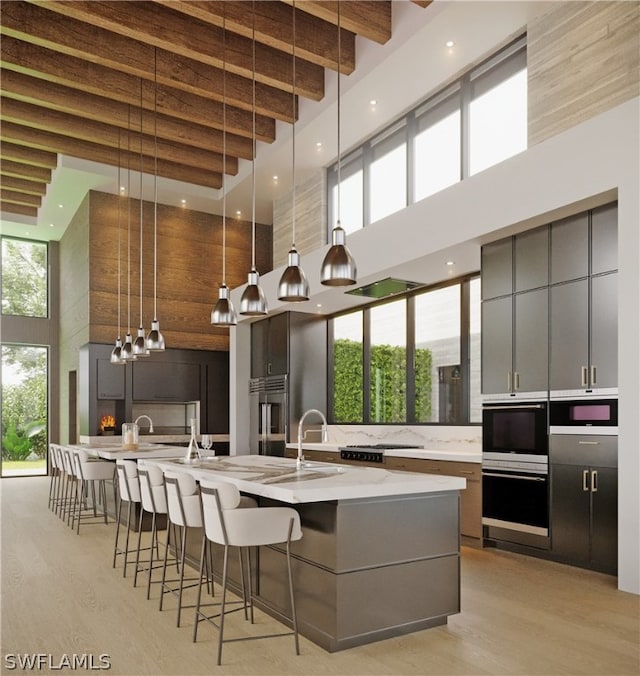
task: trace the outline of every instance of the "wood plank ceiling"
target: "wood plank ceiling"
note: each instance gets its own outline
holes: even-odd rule
[[[157,175],[214,188],[221,187],[222,173],[237,174],[239,158],[251,159],[253,143],[253,37],[255,29],[255,87],[256,139],[270,143],[275,140],[276,120],[291,123],[297,114],[297,96],[319,101],[323,98],[326,68],[349,75],[356,67],[355,35],[383,44],[391,37],[391,0],[256,0],[154,0],[85,1],[17,0],[1,4],[0,203],[1,211],[35,217],[60,153],[105,164],[138,167],[142,158],[144,171],[153,175],[157,159]],[[296,97],[293,101],[293,19],[295,13]],[[226,101],[226,162],[223,168],[223,97]],[[340,57],[338,53],[338,3],[340,8]]]

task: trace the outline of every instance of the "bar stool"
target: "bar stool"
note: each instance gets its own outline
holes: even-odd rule
[[[150,465],[143,468],[138,468],[138,475],[140,483],[141,501],[141,506],[144,511],[152,514],[151,539],[149,549],[150,553],[147,565],[147,599],[150,598],[152,571],[154,567],[154,549],[156,553],[156,561],[161,564],[159,552],[157,529],[157,515],[167,515],[167,503],[163,472],[160,468]],[[140,550],[142,529],[139,529],[134,582],[134,588],[137,584],[137,578],[140,571]],[[170,521],[167,521],[167,543],[169,540],[169,533]],[[175,532],[175,526],[173,526],[174,532],[174,541],[178,541]],[[176,557],[176,566],[178,561]]]
[[[224,546],[222,589],[222,596],[219,613],[211,616],[206,615],[201,609],[201,580],[199,585],[196,605],[193,641],[196,641],[199,622],[205,619],[219,629],[217,663],[221,665],[222,647],[224,642],[293,635],[296,654],[299,655],[299,646],[290,552],[291,542],[302,538],[299,514],[296,510],[286,507],[263,507],[238,509],[240,502],[240,495],[236,486],[230,483],[201,480],[200,485],[200,494],[205,534],[207,540]],[[293,631],[289,632],[242,637],[224,640],[223,636],[225,615],[229,548],[234,545],[238,549],[286,543],[286,556]],[[248,582],[252,624],[253,622],[253,593],[251,585],[251,572],[249,567]],[[205,545],[203,541],[200,565],[200,581],[203,573]],[[214,623],[215,618],[219,618],[219,624]],[[244,586],[244,571],[242,571],[242,580]]]
[[[206,549],[208,556],[201,567],[200,578],[184,578],[187,532],[189,528],[203,528],[201,507],[196,480],[188,473],[165,471],[164,476],[168,518],[170,523],[181,529],[181,539],[175,543],[179,569],[179,575],[178,579],[167,580],[166,574],[169,546],[169,537],[166,542],[161,585],[159,610],[163,610],[163,601],[166,593],[171,593],[178,596],[177,626],[180,627],[181,613],[182,609],[195,606],[182,604],[184,590],[195,586],[198,581],[201,585],[203,574],[206,578],[208,586],[213,594],[212,564],[210,547]],[[185,582],[193,583],[185,586]],[[177,587],[172,585],[177,582]]]
[[[57,511],[58,501],[58,488],[62,478],[63,470],[58,466],[57,449],[57,445],[53,443],[49,443],[49,467],[51,475],[48,500],[48,508],[52,511]]]
[[[62,513],[61,517],[71,528],[71,517],[74,512],[78,495],[78,479],[76,472],[75,463],[72,456],[72,450],[68,447],[61,446],[61,451],[65,477],[65,483],[64,496],[62,499]]]
[[[75,461],[75,472],[77,481],[80,487],[80,494],[74,503],[72,528],[77,518],[76,532],[79,533],[81,519],[98,518],[95,488],[97,482],[98,486],[99,499],[102,503],[104,524],[108,524],[106,501],[106,482],[111,481],[114,493],[114,502],[116,497],[115,488],[113,463],[97,459],[90,459],[86,449],[73,449],[72,454]],[[90,508],[84,507],[88,496],[89,488],[91,489],[92,501]],[[82,514],[86,509],[90,509],[92,513]]]
[[[117,481],[119,498],[116,513],[116,533],[113,558],[113,566],[115,569],[117,556],[121,554],[124,558],[123,573],[123,577],[126,577],[127,567],[128,563],[134,563],[128,561],[129,549],[129,540],[131,520],[131,513],[133,505],[141,503],[141,497],[137,465],[136,461],[120,459],[116,460]],[[126,537],[124,549],[119,549],[118,546],[122,507],[123,502],[127,503]],[[141,529],[142,515],[142,510],[140,510],[140,516],[138,526]]]
[[[66,489],[68,477],[64,461],[64,449],[58,444],[52,445],[53,455],[56,459],[56,462],[59,474],[58,484],[56,488],[55,505],[55,513],[62,519],[64,518]]]

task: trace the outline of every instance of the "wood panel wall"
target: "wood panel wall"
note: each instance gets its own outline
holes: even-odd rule
[[[326,174],[325,170],[321,169],[308,179],[296,187],[296,247],[301,255],[307,253],[327,244],[327,203]],[[273,202],[273,259],[274,267],[286,265],[288,252],[292,242],[292,196],[290,190],[287,195]]]
[[[211,311],[218,297],[218,289],[222,279],[222,228],[221,217],[181,208],[158,205],[157,250],[157,316],[168,348],[216,350],[229,350],[228,329],[214,328],[210,322]],[[131,332],[135,339],[140,319],[140,201],[131,199],[130,241],[129,236],[128,200],[93,190],[89,195],[88,275],[89,341],[100,343],[113,343],[117,335],[118,313],[118,225],[120,221],[121,249],[121,337],[127,333],[130,297]],[[245,284],[251,264],[251,222],[235,219],[227,219],[227,285],[232,288]],[[142,315],[144,329],[148,331],[153,317],[154,275],[154,205],[144,201],[142,237]],[[272,247],[271,226],[256,224],[256,267],[263,274],[272,269]],[[128,273],[129,256],[131,265]]]
[[[615,106],[640,95],[640,2],[598,2],[560,2],[552,4],[550,11],[528,23],[528,121],[529,147]]]

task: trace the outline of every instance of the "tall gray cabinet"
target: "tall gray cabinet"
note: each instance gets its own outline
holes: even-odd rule
[[[544,226],[482,247],[482,393],[510,396],[519,392],[534,393],[546,393],[548,385],[548,295],[549,227]]]
[[[617,207],[614,203],[551,224],[551,271],[550,304],[551,310],[550,353],[550,388],[552,395],[558,392],[616,388],[617,383]]]

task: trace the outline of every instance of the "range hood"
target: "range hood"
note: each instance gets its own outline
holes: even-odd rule
[[[406,292],[424,285],[424,284],[415,282],[388,277],[384,279],[362,286],[352,290],[346,291],[346,293],[358,296],[376,299],[380,299]]]

